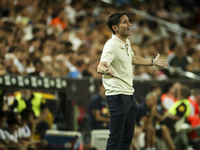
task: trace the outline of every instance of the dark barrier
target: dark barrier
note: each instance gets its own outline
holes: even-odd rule
[[[64,123],[68,124],[67,129],[72,131],[74,128],[74,115],[74,110],[73,103],[81,107],[85,108],[87,110],[88,103],[92,96],[98,92],[99,85],[101,84],[101,79],[86,78],[84,79],[69,79],[63,78],[43,77],[45,78],[34,76],[25,76],[9,75],[4,76],[0,76],[0,88],[1,92],[0,95],[1,109],[3,105],[3,94],[8,90],[30,89],[38,91],[52,92],[56,91],[58,98],[57,103],[57,107],[53,107],[55,114],[63,113],[66,122]],[[179,82],[187,85],[191,88],[200,88],[200,82],[186,78],[182,79],[173,79],[165,81],[158,81],[154,80],[148,81],[133,81],[133,86],[135,89],[135,97],[138,102],[141,102],[145,100],[145,97],[149,90],[149,88],[152,83],[156,83],[162,88],[168,83]]]

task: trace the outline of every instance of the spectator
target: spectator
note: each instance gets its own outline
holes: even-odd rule
[[[200,67],[199,56],[198,51],[194,49],[191,49],[190,51],[189,49],[188,56],[190,58],[189,62],[191,62],[187,65],[186,70],[192,72],[199,72],[200,71]]]
[[[46,30],[39,27],[35,27],[32,29],[32,33],[34,38],[45,39],[47,35],[46,34]]]
[[[90,130],[101,129],[109,129],[109,123],[110,119],[109,116],[109,112],[105,97],[105,89],[102,83],[99,87],[99,93],[93,96],[89,103],[89,120]]]
[[[40,76],[41,74],[42,69],[43,71],[43,62],[39,59],[35,59],[33,63],[34,65],[34,71],[28,74],[28,75],[35,76]]]
[[[163,93],[161,96],[161,102],[165,110],[169,110],[176,101],[177,97],[177,93],[181,86],[181,84],[177,82],[173,83],[169,83],[165,85]]]
[[[6,75],[7,74],[6,69],[3,62],[1,60],[0,63],[0,75]]]
[[[174,58],[172,58],[170,62],[169,61],[170,66],[177,67],[177,68],[182,70],[185,71],[186,71],[186,68],[189,63],[189,61],[187,59],[186,54],[187,52],[185,47],[181,46],[177,48],[175,54]]]
[[[165,115],[164,118],[165,118],[163,122],[170,128],[172,136],[174,136],[178,134],[179,130],[177,129],[175,129],[175,123],[180,120],[183,119],[185,120],[190,114],[190,107],[189,100],[187,98],[189,97],[190,93],[189,94],[189,89],[186,85],[182,85],[180,89],[178,90],[178,94],[177,96],[178,100],[168,111]],[[174,143],[177,145],[178,149],[186,149],[190,146],[189,145],[186,133],[183,133],[182,137],[180,137],[181,139],[180,143]]]
[[[86,64],[83,59],[77,59],[75,64],[76,70],[72,71],[69,72],[66,77],[68,78],[79,79],[83,78],[83,74],[81,74],[85,71],[86,65]]]
[[[27,108],[32,109],[34,113],[35,118],[32,122],[32,128],[31,128],[33,135],[35,132],[35,128],[36,126],[36,131],[41,137],[41,139],[44,139],[44,135],[46,130],[49,129],[49,125],[48,124],[44,119],[48,116],[49,110],[47,106],[46,107],[46,103],[45,99],[43,99],[41,94],[39,93],[34,92],[26,89],[27,90],[21,90],[19,94],[18,92],[18,95],[16,95],[15,99],[12,105],[11,105],[8,107],[12,110],[16,108],[17,108],[17,111],[20,112]]]
[[[66,17],[65,16],[64,10],[59,10],[56,14],[58,15],[54,18],[52,20],[50,24],[50,25],[55,26],[57,27],[59,31],[61,31],[67,28],[67,24],[68,22]]]
[[[47,145],[47,142],[43,140],[39,141],[35,141],[32,139],[33,135],[31,135],[31,130],[28,125],[28,123],[30,123],[33,118],[34,120],[34,114],[32,110],[28,109],[24,109],[20,114],[21,116],[20,127],[19,125],[18,134],[20,143],[21,143],[26,146],[27,146],[28,149],[45,150]]]
[[[145,147],[148,149],[154,148],[154,150],[156,146],[155,137],[155,130],[152,125],[152,116],[150,119],[151,114],[151,110],[155,108],[157,101],[157,94],[153,92],[149,93],[148,93],[146,97],[146,101],[138,105],[138,114],[136,120],[137,126],[139,126],[140,130],[142,130],[145,134]]]
[[[164,107],[161,102],[161,89],[158,84],[154,83],[153,82],[150,86],[149,91],[151,92],[155,92],[156,93],[158,98],[157,103],[157,112],[161,114],[162,115],[163,115],[165,111]]]
[[[65,63],[66,61],[66,59],[64,55],[60,54],[58,54],[55,58],[54,64],[52,65],[54,65],[54,69],[58,70],[60,73],[59,77],[60,76],[61,77],[65,77],[69,71],[69,70]]]
[[[133,74],[134,78],[134,80],[142,80],[140,81],[145,80],[150,80],[151,78],[145,70],[145,67],[143,66],[134,66]]]
[[[68,42],[69,40],[70,31],[72,31],[68,28],[67,28],[63,30],[61,37],[61,41],[65,41]]]
[[[18,137],[17,132],[19,125],[19,124],[18,120],[17,120],[13,118],[11,120],[11,117],[9,121],[8,119],[7,125],[8,124],[5,130],[4,131],[5,136],[5,140],[8,141],[9,145],[14,149],[17,150],[22,148],[26,148],[24,146],[19,144],[18,141]]]
[[[154,67],[147,67],[147,70],[146,68],[148,75],[152,78],[150,79],[159,80],[161,81],[162,80],[167,80],[168,78],[166,74],[160,70],[158,69],[160,68]]]

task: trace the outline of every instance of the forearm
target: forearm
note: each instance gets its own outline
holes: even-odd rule
[[[173,119],[173,120],[177,120],[177,121],[181,119],[182,118],[176,115],[168,114],[167,117]]]
[[[39,122],[44,119],[48,116],[49,110],[48,108],[44,108],[46,109],[42,110],[41,114],[37,119],[36,118],[37,122]]]
[[[134,56],[132,60],[132,64],[135,65],[147,66],[151,66],[152,64],[152,60],[150,59],[146,59],[138,56]]]
[[[110,118],[101,116],[96,116],[95,119],[96,121],[103,122],[110,122]]]

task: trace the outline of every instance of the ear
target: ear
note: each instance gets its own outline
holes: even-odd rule
[[[112,28],[116,33],[118,29],[117,25],[113,25]]]

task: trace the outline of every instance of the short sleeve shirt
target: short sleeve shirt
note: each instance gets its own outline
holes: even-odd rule
[[[4,133],[6,138],[6,140],[11,141],[13,141],[17,143],[18,141],[18,136],[17,131],[12,135],[7,131],[5,129]]]
[[[115,77],[113,77],[110,75],[103,75],[103,84],[106,90],[106,95],[117,95],[119,94],[132,95],[134,91],[133,84],[133,77],[132,62],[132,58],[134,55],[130,43],[131,42],[127,39],[125,44],[121,39],[120,40],[117,36],[113,35],[111,39],[108,40],[104,46],[100,62],[106,62],[107,64],[111,69]]]
[[[18,130],[20,139],[21,138],[26,138],[31,137],[31,131],[29,127],[27,126],[29,125],[24,125],[26,126],[20,127]]]

